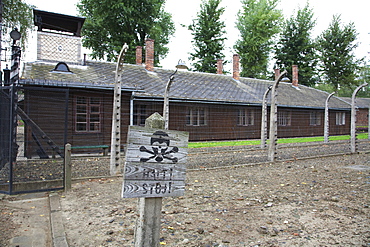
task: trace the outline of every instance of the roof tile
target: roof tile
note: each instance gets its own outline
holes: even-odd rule
[[[235,80],[231,76],[215,74],[184,71],[178,71],[174,76],[174,80],[169,94],[170,98],[174,98],[186,100],[192,100],[218,102],[224,102],[242,104],[254,104],[261,105],[264,93],[268,87],[274,83],[274,81],[245,78],[240,78],[240,80]],[[78,65],[71,65],[70,68],[73,74],[51,73],[57,63],[42,62],[38,61],[25,64],[21,80],[21,84],[46,84],[55,86],[97,88],[103,88],[112,90],[114,87],[116,64],[104,62],[94,62],[88,61],[86,66]],[[137,65],[125,64],[122,79],[122,90],[141,91],[137,95],[143,97],[162,97],[167,83],[174,71],[159,68],[155,68],[153,72],[147,71],[142,65]],[[324,108],[325,103],[328,93],[312,88],[303,85],[299,85],[299,90],[293,87],[289,83],[279,82],[277,105],[291,107],[318,108]],[[350,108],[349,104],[343,100],[333,96],[329,103],[329,108],[346,109]]]

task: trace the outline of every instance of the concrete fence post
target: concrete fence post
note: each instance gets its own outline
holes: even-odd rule
[[[271,96],[270,117],[270,122],[269,137],[270,143],[269,141],[268,152],[268,160],[274,163],[276,154],[277,136],[277,89],[279,84],[282,79],[287,73],[286,69],[284,72],[282,72],[273,85],[271,91]]]
[[[368,83],[364,83],[355,89],[352,95],[351,110],[351,130],[350,128],[351,136],[351,152],[353,153],[357,153],[357,141],[356,124],[356,110],[357,112],[356,105],[356,96],[359,90],[363,87],[368,85]]]
[[[265,92],[263,96],[262,109],[261,128],[261,141],[260,145],[261,149],[262,149],[266,148],[267,144],[267,105],[267,97],[272,87],[272,85],[270,85]]]
[[[324,125],[324,143],[328,143],[329,141],[329,108],[328,106],[329,100],[335,93],[336,92],[332,92],[327,98],[325,102],[325,108]]]
[[[64,163],[64,168],[65,172],[64,177],[64,188],[66,192],[70,190],[71,190],[71,185],[72,181],[71,174],[71,144],[68,144],[68,142],[65,146]]]
[[[122,79],[124,59],[126,52],[128,48],[127,44],[124,44],[119,55],[117,64],[116,69],[116,74],[114,90],[113,103],[112,127],[111,137],[111,141],[110,170],[110,175],[116,175],[120,169],[121,163],[121,104],[121,93]]]

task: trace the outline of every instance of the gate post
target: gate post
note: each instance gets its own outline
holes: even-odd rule
[[[67,143],[65,146],[64,163],[64,168],[65,172],[64,177],[64,189],[66,192],[70,190],[71,190],[71,180],[72,182],[71,175],[71,144]]]

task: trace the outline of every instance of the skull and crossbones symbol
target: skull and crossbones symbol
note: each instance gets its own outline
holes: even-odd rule
[[[169,147],[170,141],[168,134],[162,131],[156,131],[151,138],[150,143],[152,147],[152,150],[147,149],[144,145],[139,148],[140,152],[145,152],[150,154],[153,155],[147,158],[140,158],[140,162],[146,162],[152,159],[154,159],[157,163],[161,162],[165,159],[171,160],[174,164],[178,162],[178,158],[176,157],[172,157],[171,153],[176,153],[179,151],[178,147],[173,147],[172,150],[168,151]]]

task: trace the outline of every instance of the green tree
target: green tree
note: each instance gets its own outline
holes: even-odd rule
[[[358,34],[353,23],[349,23],[348,25],[342,25],[340,17],[341,16],[335,15],[327,30],[324,30],[322,34],[319,36],[317,41],[323,76],[323,82],[333,85],[336,90],[340,88],[349,88],[353,85],[357,85],[356,79],[362,60],[356,59],[353,51],[359,45],[355,42]]]
[[[165,45],[169,44],[169,39],[173,34],[175,30],[171,14],[164,11],[164,6],[165,0],[102,0],[98,1],[94,0],[81,0],[77,6],[81,15],[87,18],[82,31],[84,46],[92,49],[92,58],[105,59],[109,61],[114,61],[119,53],[124,43],[128,44],[130,48],[127,53],[125,59],[130,63],[135,63],[135,49],[131,49],[137,46],[143,46],[147,37],[155,40],[155,63],[158,64],[160,59],[166,56],[168,49]]]
[[[192,32],[193,38],[192,42],[194,46],[194,53],[190,53],[191,57],[188,58],[195,63],[192,63],[196,71],[202,72],[215,73],[216,71],[216,63],[217,59],[222,59],[226,56],[221,52],[224,50],[225,30],[225,23],[219,19],[224,12],[225,8],[219,7],[221,0],[203,0],[200,6],[202,8],[198,14],[198,18],[194,19],[192,24],[188,27]]]
[[[316,88],[320,90],[325,91],[329,93],[336,91],[337,93],[336,95],[340,97],[352,97],[352,95],[355,89],[360,85],[366,82],[369,83],[370,81],[370,67],[366,65],[361,65],[359,75],[356,79],[356,84],[348,85],[343,87],[336,84],[324,83],[319,83],[314,86]],[[357,97],[361,97],[370,98],[370,86],[365,86],[367,87],[363,87],[357,94]]]
[[[273,48],[273,38],[280,30],[281,21],[282,15],[281,11],[276,9],[277,4],[279,0],[242,0],[242,9],[239,13],[236,25],[240,32],[240,38],[234,47],[240,56],[241,58],[240,62],[242,69],[241,76],[259,78],[267,78],[267,68],[270,54]]]
[[[360,66],[359,76],[356,78],[357,82],[356,85],[353,85],[349,88],[340,89],[339,92],[339,96],[347,97],[351,97],[353,93],[354,90],[360,85],[361,85],[366,82],[369,84],[370,82],[370,68],[368,65],[364,64]],[[359,97],[370,98],[370,87],[369,85],[364,87],[357,93],[357,97]]]
[[[34,6],[28,4],[21,0],[2,0],[2,27],[1,31],[2,31],[1,35],[10,42],[10,38],[9,34],[15,27],[21,33],[22,37],[20,41],[23,48],[27,41],[28,36],[28,32],[34,27],[33,22],[33,18],[32,9]]]
[[[309,86],[314,85],[318,79],[317,72],[317,54],[314,40],[311,37],[311,33],[316,23],[313,19],[313,11],[308,4],[303,9],[298,9],[296,16],[292,16],[286,20],[283,26],[283,30],[281,34],[275,50],[275,58],[277,59],[276,63],[280,69],[284,69],[288,71],[288,74],[292,74],[292,65],[298,65],[299,73],[299,83]]]

